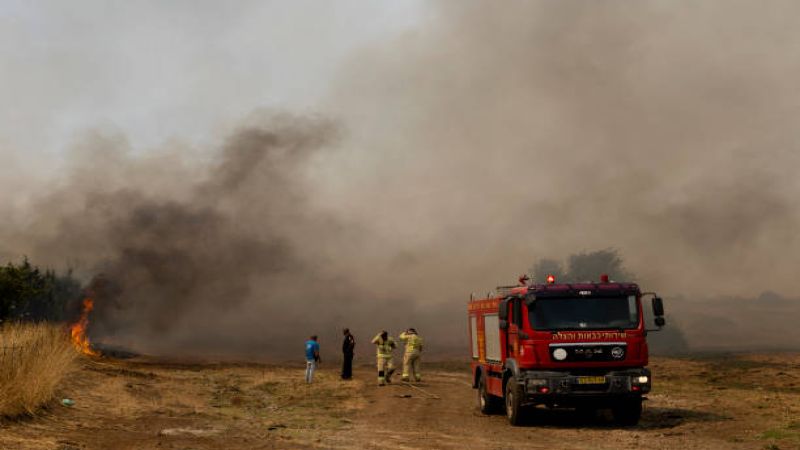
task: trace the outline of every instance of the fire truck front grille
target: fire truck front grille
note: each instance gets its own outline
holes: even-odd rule
[[[557,344],[550,344],[550,356],[552,361],[557,362],[592,362],[621,361],[625,359],[627,352],[627,344],[622,342],[614,343],[595,343],[575,344],[571,343]]]

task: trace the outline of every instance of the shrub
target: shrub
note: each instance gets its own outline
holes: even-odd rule
[[[72,275],[69,271],[65,274],[58,274],[51,270],[42,270],[25,259],[19,264],[9,263],[4,266],[0,266],[0,322],[7,321],[40,321],[44,320],[55,321],[61,321],[70,319],[67,309],[69,305],[75,305],[82,296],[80,283]]]
[[[551,274],[556,277],[557,282],[576,283],[598,281],[601,274],[607,274],[611,280],[627,282],[635,281],[634,275],[625,269],[623,260],[618,251],[612,248],[587,252],[582,252],[569,255],[566,270],[559,260],[548,258],[542,258],[536,261],[530,269],[533,280],[537,283],[543,283],[547,275]]]
[[[46,403],[53,399],[56,388],[62,380],[73,368],[78,354],[69,339],[68,335],[63,326],[43,323],[8,323],[0,327],[0,416],[9,417],[24,415],[32,415]]]

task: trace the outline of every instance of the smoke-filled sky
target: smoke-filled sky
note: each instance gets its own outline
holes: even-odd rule
[[[0,7],[0,130],[2,212],[9,218],[1,228],[0,254],[58,267],[73,266],[87,277],[101,272],[114,284],[105,306],[99,305],[103,333],[147,348],[180,349],[275,348],[274,340],[335,331],[345,319],[365,335],[384,327],[433,326],[436,314],[447,319],[435,338],[458,343],[463,332],[463,303],[468,296],[514,280],[539,257],[562,258],[577,251],[616,247],[643,287],[687,298],[755,297],[768,290],[793,298],[794,270],[800,262],[799,149],[800,5],[789,1],[504,2],[461,1],[413,3],[353,2],[170,2],[11,2]]]
[[[373,41],[404,31],[419,19],[418,1],[385,3],[347,0],[333,3],[304,0],[294,1],[238,1],[233,4],[213,1],[119,1],[83,0],[75,2],[10,0],[0,3],[0,56],[3,60],[0,75],[0,131],[3,144],[28,153],[61,152],[75,135],[86,129],[101,128],[120,130],[139,150],[172,139],[194,142],[211,140],[256,107],[285,108],[303,112],[316,107],[347,54]]]

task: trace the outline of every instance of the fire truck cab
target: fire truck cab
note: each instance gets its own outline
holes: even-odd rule
[[[547,276],[547,283],[527,285],[522,277],[520,286],[498,288],[498,294],[471,300],[467,305],[471,340],[473,388],[477,389],[479,407],[482,413],[490,414],[504,405],[507,418],[512,425],[519,425],[528,408],[538,405],[573,408],[592,413],[599,409],[611,409],[616,422],[622,425],[638,424],[642,409],[643,395],[650,391],[652,380],[648,364],[647,332],[659,329],[665,324],[662,300],[654,293],[642,293],[636,284],[612,282],[604,275],[599,283],[556,283],[552,276]],[[645,326],[641,300],[651,296],[656,329],[649,329]]]

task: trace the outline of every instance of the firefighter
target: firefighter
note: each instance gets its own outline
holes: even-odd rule
[[[421,381],[420,364],[420,359],[423,346],[423,339],[419,336],[414,328],[409,328],[399,336],[400,340],[405,343],[405,350],[403,360],[403,364],[402,381],[409,381],[412,375],[417,382]]]
[[[393,352],[396,347],[396,344],[393,338],[389,336],[387,331],[383,331],[372,339],[372,343],[376,345],[377,349],[377,359],[378,383],[381,387],[387,383],[391,383],[391,377],[394,371],[393,356]]]

